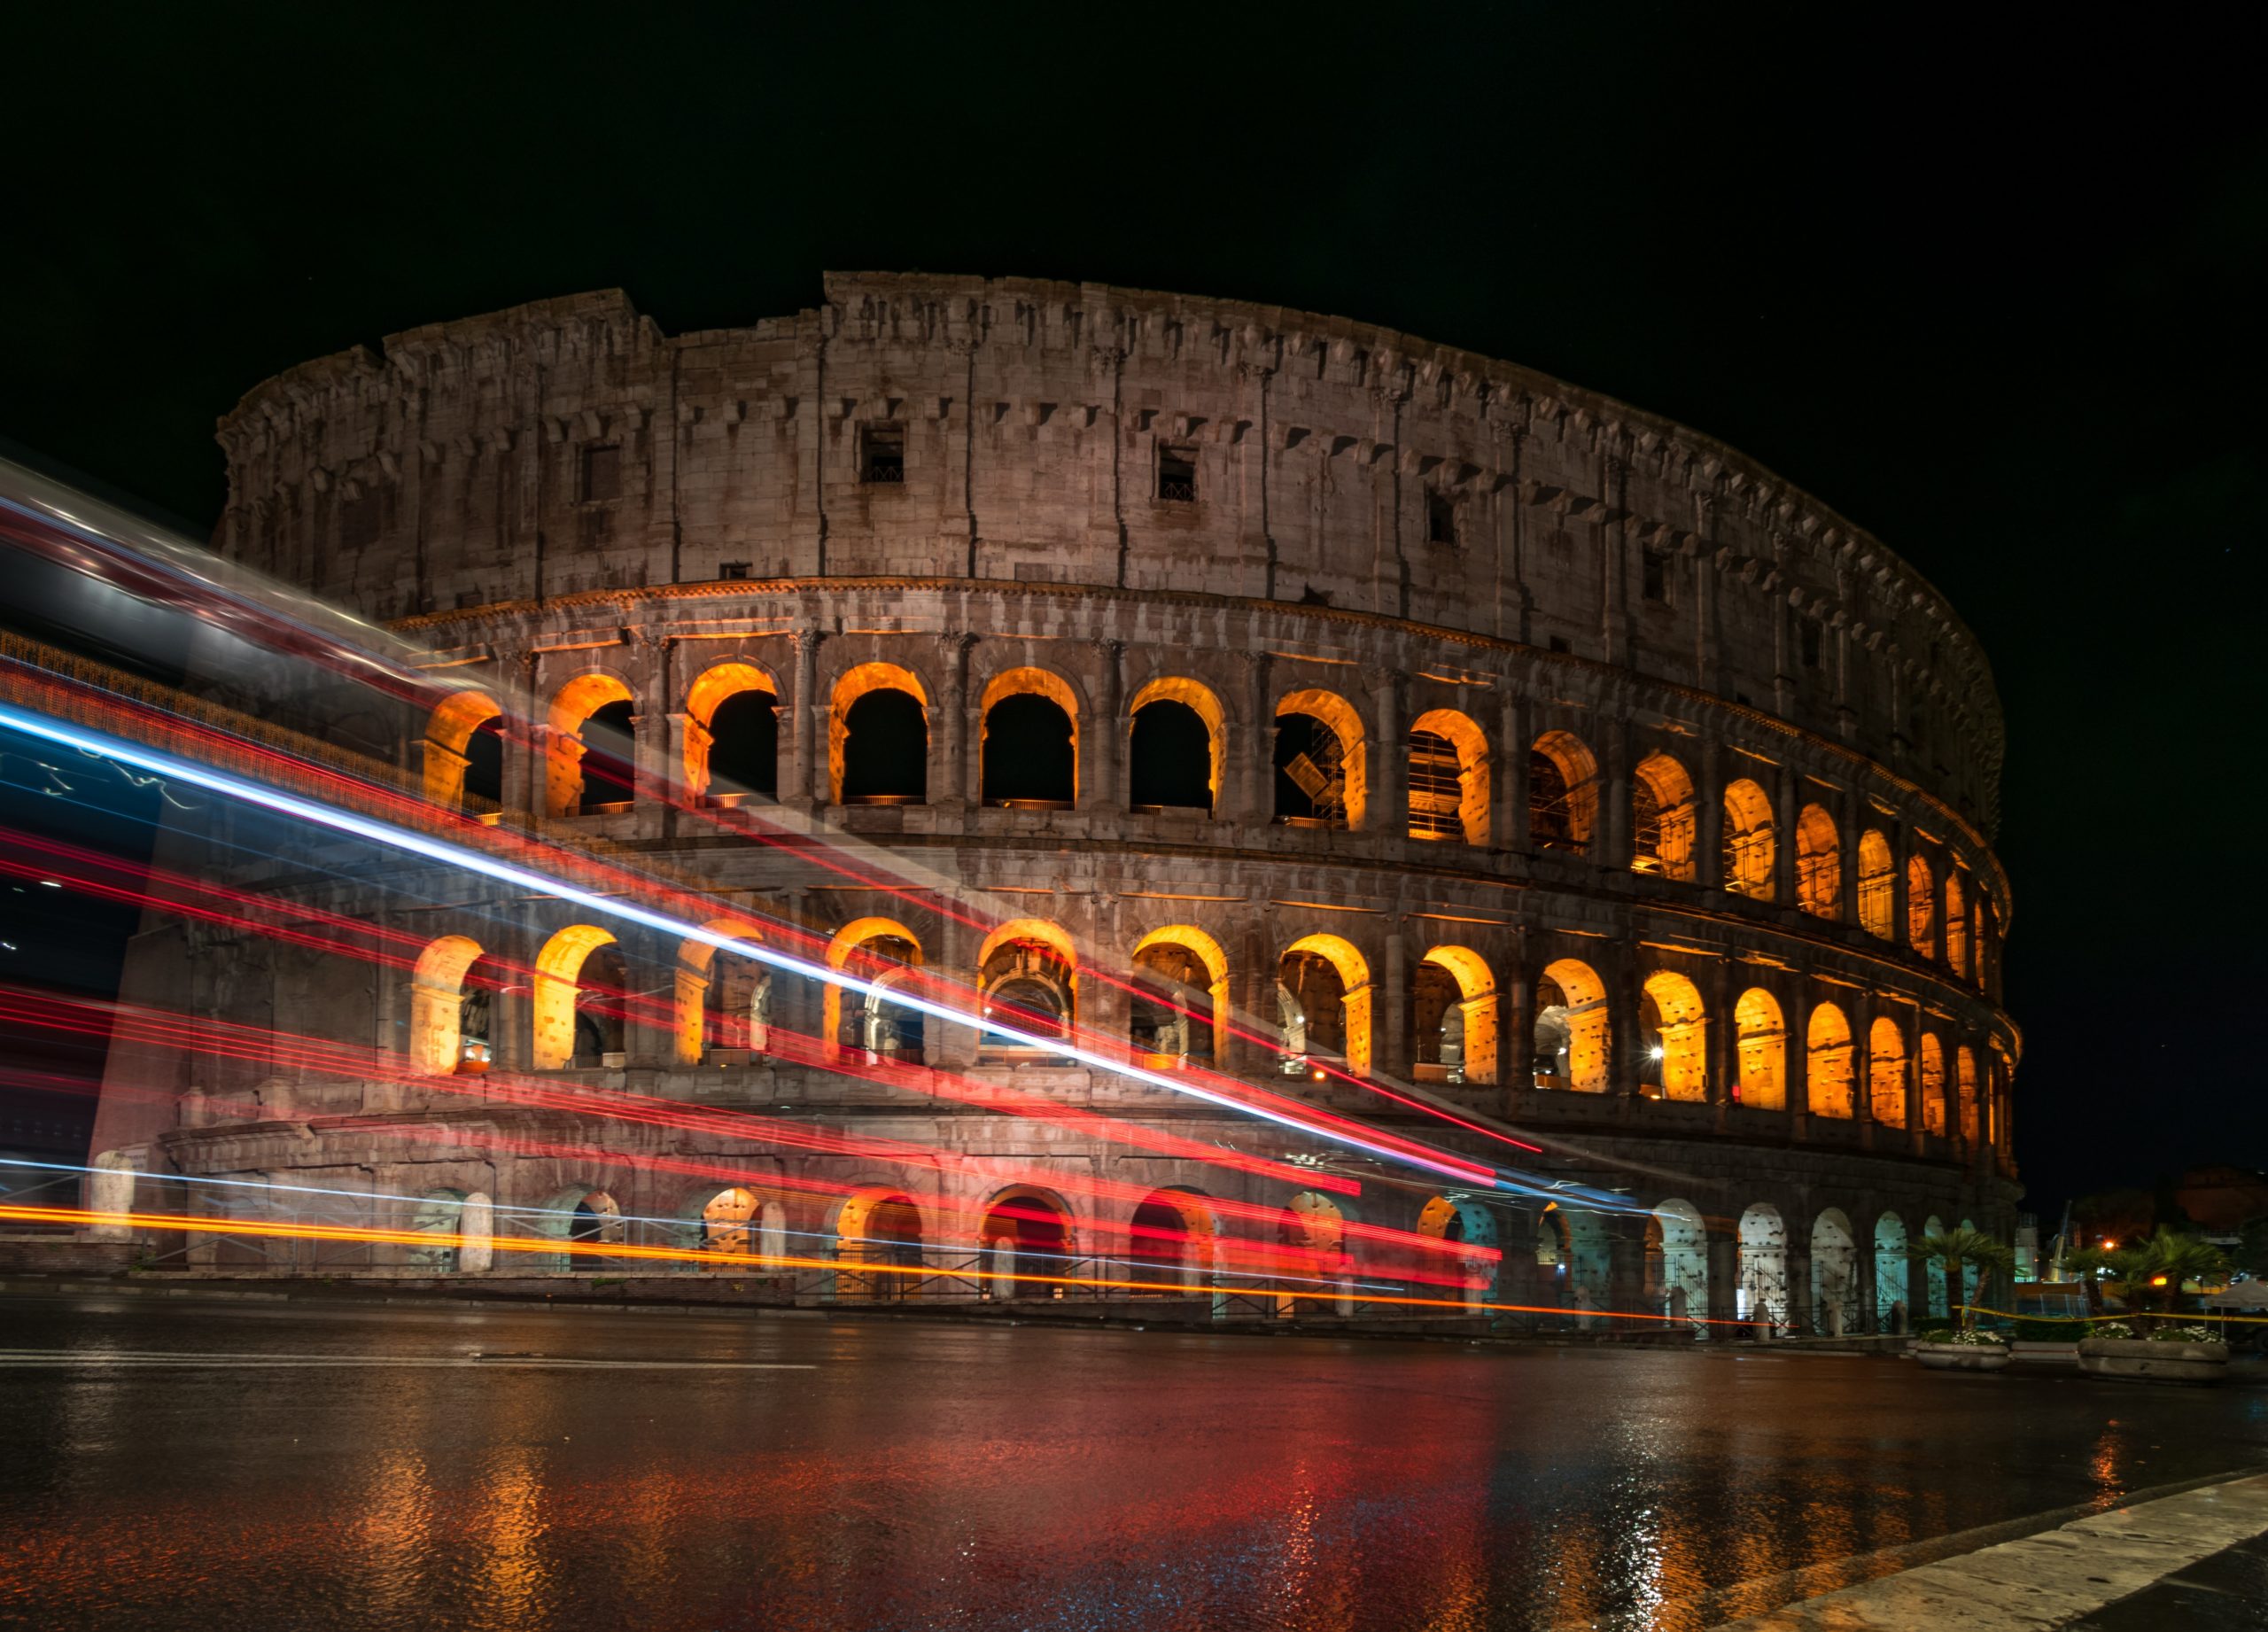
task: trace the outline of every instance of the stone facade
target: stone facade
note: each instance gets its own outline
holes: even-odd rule
[[[481,722],[507,719],[493,793],[509,820],[615,844],[704,879],[727,914],[842,960],[866,947],[1042,1005],[1173,1071],[1214,1069],[1495,1162],[1517,1154],[1371,1092],[1382,1084],[1531,1140],[1526,1170],[1628,1193],[1628,1216],[1371,1184],[1284,1235],[1360,1269],[1360,1223],[1502,1247],[1490,1295],[1519,1306],[1662,1306],[1837,1329],[1881,1318],[1906,1282],[1894,1246],[1935,1223],[2012,1226],[2009,1089],[2021,1040],[1998,1002],[2009,888],[1991,849],[2003,735],[1984,658],[1943,598],[1881,544],[1737,454],[1683,428],[1508,365],[1335,318],[1085,285],[860,274],[829,277],[819,308],[743,330],[668,337],[610,291],[415,330],[269,380],[221,423],[232,488],[218,542],[226,554],[412,633],[464,695],[426,719],[356,703],[323,729],[397,758],[443,804],[464,800]],[[558,902],[501,900],[454,878],[417,906],[337,879],[276,886],[438,949],[400,983],[153,925],[133,978],[162,992],[194,961],[280,1026],[396,1049],[445,1075],[470,1036],[456,1006],[475,957],[537,975],[498,984],[485,1037],[493,1069],[639,1089],[679,1102],[795,1114],[940,1152],[921,1172],[647,1127],[604,1131],[615,1170],[548,1116],[416,1084],[245,1077],[170,1061],[192,1108],[179,1120],[106,1101],[104,1140],[200,1175],[359,1170],[373,1193],[683,1221],[683,1236],[858,1262],[875,1206],[913,1208],[929,1261],[992,1243],[1002,1194],[1061,1216],[1045,1241],[1084,1261],[1144,1261],[1126,1231],[1142,1194],[1169,1195],[1192,1237],[1259,1235],[1249,1209],[1283,1208],[1285,1187],[907,1089],[891,1072],[931,1071],[1288,1157],[1304,1148],[1151,1087],[932,1024],[917,1045],[813,983],[776,982],[754,1008],[701,949],[626,933],[586,944]],[[1060,789],[1019,796],[992,728],[1010,705],[1060,712],[1072,766]],[[577,1053],[585,959],[611,938],[622,991],[663,994],[589,1059]],[[635,798],[594,799],[590,756],[606,709],[634,735]],[[718,773],[732,698],[762,703],[767,763],[732,789]],[[1211,1008],[1168,1030],[1126,972],[1171,966]],[[841,835],[848,874],[750,836],[781,823]],[[878,697],[916,722],[897,765],[867,763],[886,740]],[[742,1212],[711,1211],[726,1177],[671,1162],[745,1170]],[[791,1036],[835,1052],[846,1070],[787,1057]]]

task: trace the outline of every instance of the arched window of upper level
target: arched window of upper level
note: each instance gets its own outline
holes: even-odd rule
[[[1413,838],[1460,840],[1477,846],[1489,841],[1489,756],[1486,737],[1472,719],[1453,710],[1433,710],[1420,715],[1410,729],[1408,742],[1409,835]]]
[[[1907,1125],[1907,1051],[1901,1029],[1893,1018],[1880,1015],[1873,1022],[1869,1036],[1869,1088],[1871,1115],[1877,1125],[1904,1130]]]
[[[718,1051],[763,1051],[768,1045],[773,977],[771,968],[754,958],[714,946],[706,940],[688,937],[680,946],[675,975],[677,1060],[682,1065],[698,1065]],[[702,927],[752,944],[764,938],[755,927],[737,920],[719,919]]]
[[[1945,1050],[1936,1033],[1925,1031],[1921,1036],[1919,1048],[1919,1076],[1924,1131],[1932,1135],[1944,1137],[1948,1128]]]
[[[550,737],[547,757],[547,813],[555,816],[587,814],[626,804],[634,798],[634,700],[625,682],[611,673],[593,671],[570,680],[555,696],[549,712]]]
[[[1978,1086],[1976,1053],[1970,1046],[1960,1045],[1955,1053],[1957,1097],[1959,1101],[1960,1131],[1964,1144],[1974,1146],[1978,1136]]]
[[[532,1061],[537,1069],[600,1067],[622,1053],[626,1001],[626,979],[618,945],[610,933],[594,926],[575,924],[555,933],[538,953],[533,987]]]
[[[1076,804],[1078,778],[1077,700],[1066,681],[1053,673],[1035,667],[1021,667],[996,675],[986,686],[982,699],[983,729],[980,758],[981,797],[987,805],[1024,809],[1070,809]]]
[[[923,962],[922,950],[912,932],[897,921],[876,916],[855,920],[835,933],[825,953],[827,966],[873,983],[871,991],[848,991],[833,983],[826,986],[822,1000],[824,1033],[840,1047],[864,1054],[871,1062],[924,1063],[924,1016],[920,1011],[889,1000],[889,991]]]
[[[1840,918],[1842,879],[1838,832],[1833,817],[1820,804],[1805,804],[1798,817],[1797,834],[1797,901],[1803,912],[1832,921]]]
[[[1536,1086],[1604,1092],[1609,1082],[1609,1010],[1604,983],[1588,965],[1574,959],[1558,959],[1546,967],[1536,983],[1534,998],[1534,1069]]]
[[[1537,848],[1585,854],[1588,850],[1596,821],[1598,777],[1596,758],[1581,741],[1565,730],[1554,730],[1539,738],[1529,753],[1530,834],[1532,842]]]
[[[1451,945],[1431,948],[1413,969],[1410,1006],[1414,1060],[1419,1079],[1492,1085],[1497,1079],[1499,1012],[1492,970],[1484,957],[1468,947]]]
[[[1739,1076],[1731,1096],[1736,1102],[1759,1110],[1777,1110],[1785,1108],[1785,1029],[1782,1008],[1771,993],[1761,988],[1751,988],[1741,995],[1736,1008]]]
[[[425,733],[423,774],[425,797],[439,806],[484,814],[501,803],[502,717],[498,704],[485,692],[468,690],[454,693],[434,710]]]
[[[1775,894],[1774,867],[1776,858],[1776,839],[1771,799],[1762,788],[1751,779],[1737,779],[1725,789],[1721,860],[1723,885],[1728,890],[1761,900],[1771,900]]]
[[[501,972],[471,938],[451,934],[427,944],[416,963],[411,991],[411,1057],[415,1069],[428,1075],[484,1074],[491,1065],[493,999],[502,984]]]
[[[1293,825],[1359,829],[1363,824],[1366,788],[1364,740],[1359,716],[1342,696],[1317,688],[1287,693],[1278,703],[1275,750],[1274,808],[1276,820]]]
[[[1217,697],[1199,681],[1180,677],[1162,677],[1150,680],[1135,694],[1130,708],[1129,801],[1133,809],[1216,809],[1225,759],[1223,717]]]
[[[1671,971],[1658,970],[1649,975],[1643,987],[1640,1016],[1640,1083],[1656,1092],[1651,1097],[1697,1102],[1707,1098],[1706,1021],[1699,990],[1689,977]]]
[[[928,752],[927,696],[920,680],[910,670],[889,663],[873,662],[853,665],[835,683],[830,712],[829,761],[831,791],[835,803],[844,804],[917,804],[927,801]]]
[[[1853,1039],[1848,1020],[1839,1006],[1823,1002],[1812,1010],[1807,1030],[1807,1097],[1810,1114],[1826,1118],[1847,1120],[1855,1116]]]
[[[1289,947],[1279,960],[1278,998],[1287,1070],[1296,1070],[1309,1061],[1343,1061],[1348,1070],[1356,1074],[1367,1073],[1371,1057],[1372,992],[1367,962],[1351,943],[1333,935],[1308,935]]]
[[[712,665],[694,682],[687,694],[684,774],[688,793],[728,800],[746,792],[776,798],[778,789],[778,696],[771,677],[755,664],[737,660]]]
[[[978,983],[983,1014],[996,1024],[1013,1027],[1021,1033],[1052,1038],[1068,1037],[1076,1022],[1076,955],[1069,936],[1058,926],[1040,919],[1014,920],[993,930],[980,950]],[[988,1029],[979,1045],[988,1055],[1011,1059],[1036,1058],[1045,1053],[1041,1047]]]
[[[1934,874],[1928,859],[1917,850],[1909,859],[1907,874],[1908,941],[1913,951],[1924,959],[1934,959],[1937,952],[1937,907]]]
[[[1858,905],[1861,927],[1868,933],[1885,941],[1895,939],[1894,913],[1895,865],[1889,842],[1880,831],[1869,828],[1861,835],[1859,850]]]
[[[1975,929],[1972,952],[1974,983],[1980,991],[1992,996],[1994,989],[1994,975],[1999,952],[1997,910],[1989,891],[1980,889],[1976,894],[1974,908]]]
[[[1967,893],[1958,869],[1948,871],[1945,882],[1945,927],[1946,960],[1952,973],[1959,979],[1969,979],[1971,948],[1971,936]]]
[[[1633,825],[1632,870],[1687,882],[1694,881],[1697,810],[1694,785],[1684,766],[1672,756],[1658,750],[1646,756],[1634,769],[1631,786]]]
[[[1211,1062],[1216,1057],[1230,1007],[1226,956],[1217,942],[1208,933],[1189,925],[1174,925],[1150,931],[1138,944],[1134,952],[1130,1027],[1130,1045],[1153,1065]]]

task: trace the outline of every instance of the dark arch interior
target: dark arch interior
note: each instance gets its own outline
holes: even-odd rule
[[[845,804],[918,804],[926,801],[928,737],[923,707],[911,694],[890,688],[867,693],[852,703],[843,717],[846,732],[842,797]]]
[[[1138,1266],[1153,1271],[1181,1269],[1189,1260],[1191,1241],[1188,1224],[1177,1207],[1165,1201],[1153,1199],[1143,1201],[1134,1213],[1130,1224],[1129,1257]]]
[[[1063,1217],[1051,1204],[1030,1196],[1019,1196],[999,1202],[988,1213],[983,1228],[987,1238],[1008,1237],[1011,1244],[1007,1267],[1018,1277],[1056,1277],[1065,1273],[1069,1236]],[[1013,1299],[1047,1296],[1048,1289],[1027,1278],[1008,1282],[1005,1293]]]
[[[1071,719],[1059,704],[1042,696],[1025,694],[1003,698],[986,714],[982,766],[982,797],[988,804],[1065,809],[1076,802],[1076,756]]]
[[[1335,1057],[1345,1050],[1345,986],[1334,964],[1317,952],[1302,951],[1286,954],[1279,964],[1279,1005],[1287,1001],[1304,1020],[1305,1053]]]
[[[466,766],[462,791],[468,809],[477,804],[494,806],[501,804],[502,781],[502,717],[493,715],[475,727],[465,745]]]
[[[582,762],[583,785],[581,805],[584,814],[599,806],[632,802],[634,797],[634,708],[629,700],[622,700],[604,704],[587,717],[579,734],[586,749]]]
[[[1143,949],[1136,956],[1130,1014],[1130,1041],[1139,1053],[1210,1061],[1213,1053],[1213,1001],[1209,970],[1194,952],[1178,945],[1159,944]]]
[[[1145,705],[1135,716],[1131,733],[1130,803],[1135,807],[1212,809],[1210,734],[1202,717],[1186,703],[1161,699]]]
[[[1464,994],[1454,975],[1436,962],[1420,961],[1413,974],[1410,1011],[1416,1062],[1427,1065],[1456,1066],[1462,1064],[1462,1014],[1456,1007]]]
[[[1533,843],[1546,848],[1581,850],[1583,846],[1575,834],[1568,782],[1556,759],[1537,749],[1529,753],[1531,835]]]
[[[626,975],[619,947],[607,944],[590,952],[578,974],[572,1065],[579,1069],[600,1068],[603,1055],[624,1051],[624,1010]]]
[[[777,699],[771,692],[751,689],[733,694],[718,705],[711,718],[710,767],[711,794],[747,791],[770,797],[777,796]]]
[[[1344,820],[1343,746],[1335,732],[1319,719],[1302,713],[1288,713],[1278,718],[1274,758],[1275,814],[1278,820]]]

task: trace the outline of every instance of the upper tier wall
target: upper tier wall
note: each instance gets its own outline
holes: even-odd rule
[[[1989,671],[1973,637],[1932,587],[1872,538],[1732,450],[1682,428],[1525,369],[1344,320],[1185,297],[1032,281],[832,274],[821,307],[747,329],[666,337],[617,291],[568,297],[409,332],[297,368],[252,390],[219,427],[231,482],[218,541],[227,554],[379,618],[594,589],[725,578],[898,577],[1044,580],[1324,603],[1567,651],[1713,692],[1848,742],[1928,788],[1990,834],[1996,825],[2003,727]],[[878,424],[902,444],[903,481],[864,481],[863,456]],[[1193,465],[1194,500],[1160,495],[1164,460]]]

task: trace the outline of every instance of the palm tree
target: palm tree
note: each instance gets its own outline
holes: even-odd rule
[[[1925,1236],[1908,1249],[1911,1257],[1940,1266],[1946,1280],[1948,1305],[1961,1310],[1960,1325],[1964,1331],[1973,1328],[1976,1310],[1961,1286],[1964,1271],[1972,1265],[1979,1271],[1977,1293],[1980,1297],[1993,1271],[2012,1272],[2016,1257],[2012,1249],[1984,1232],[1965,1225]]]
[[[2098,1276],[2101,1272],[2116,1269],[2114,1249],[2108,1247],[2083,1247],[2065,1253],[2062,1261],[2064,1273],[2083,1282],[2091,1317],[2100,1317],[2103,1312],[2103,1289]]]
[[[2128,1306],[2146,1320],[2172,1319],[2181,1306],[2184,1281],[2203,1282],[2225,1278],[2231,1266],[2225,1252],[2202,1238],[2160,1226],[2145,1245],[2124,1256],[2132,1261],[2124,1265]],[[2147,1328],[2138,1321],[2138,1331]]]

